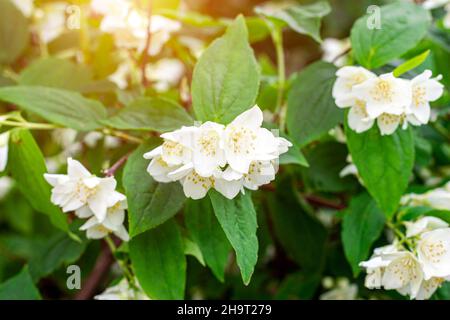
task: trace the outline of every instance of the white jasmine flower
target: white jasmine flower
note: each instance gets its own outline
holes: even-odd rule
[[[338,70],[336,74],[337,79],[333,87],[332,94],[338,107],[343,108],[354,106],[357,99],[363,101],[353,92],[353,88],[357,85],[361,84],[370,79],[376,79],[376,75],[366,69],[362,67],[347,66]]]
[[[260,186],[268,183],[274,179],[277,168],[277,160],[280,154],[287,152],[292,143],[281,137],[275,137],[268,129],[261,128],[262,120],[262,111],[256,106],[240,115],[233,122],[226,126],[212,122],[207,122],[197,127],[183,127],[178,130],[162,134],[164,141],[162,145],[145,154],[143,158],[152,159],[146,171],[157,181],[165,183],[179,180],[186,196],[193,199],[202,199],[212,187],[226,197],[232,199],[245,189],[257,190]]]
[[[21,11],[24,16],[28,18],[31,17],[32,14],[34,9],[34,0],[11,0],[14,5]]]
[[[91,6],[92,10],[96,13],[107,16],[114,16],[118,17],[122,15],[125,11],[126,14],[131,7],[130,1],[126,0],[91,0]]]
[[[52,203],[61,207],[64,212],[76,211],[86,206],[91,210],[98,220],[102,222],[106,217],[107,209],[115,204],[119,200],[123,200],[123,195],[115,191],[116,185],[116,181],[113,177],[99,178],[93,175],[78,161],[68,158],[68,175],[56,174],[45,174],[44,176],[47,181],[53,188],[51,198]]]
[[[373,125],[375,120],[370,118],[367,112],[366,105],[364,101],[356,99],[348,114],[348,124],[350,128],[358,133],[364,132],[370,129]]]
[[[52,131],[52,139],[59,145],[64,149],[68,149],[69,148],[75,143],[77,135],[77,131],[73,129],[67,128],[62,128],[60,129],[56,129]]]
[[[127,205],[126,200],[118,201],[112,206],[108,208],[107,213],[105,218],[101,223],[95,215],[90,218],[85,224],[80,227],[80,230],[86,231],[87,238],[92,239],[99,239],[103,238],[109,234],[112,233],[124,241],[129,241],[129,236],[127,231],[123,225],[125,218],[125,210],[127,209]]]
[[[223,149],[223,138],[225,126],[212,122],[206,122],[193,132],[193,150],[192,157],[193,167],[200,176],[209,177],[218,169],[216,168],[225,166],[226,162],[225,153]]]
[[[412,101],[412,90],[410,81],[394,77],[393,73],[388,73],[375,78],[371,78],[364,82],[353,87],[352,92],[358,97],[366,102],[366,111],[371,118],[376,118],[384,113],[388,114],[399,115],[403,114],[406,108],[410,106]]]
[[[134,281],[137,287],[132,287],[124,277],[117,285],[108,288],[102,293],[94,297],[94,299],[99,300],[150,300],[143,291],[138,282],[136,278]]]
[[[8,161],[9,140],[9,131],[0,134],[0,172],[4,171],[6,168]]]
[[[36,27],[39,34],[42,42],[47,44],[59,37],[65,30],[66,16],[65,17],[67,5],[65,2],[55,2],[47,4],[39,10],[36,10],[35,18],[36,20]]]
[[[176,59],[170,59],[167,58],[159,60],[154,64],[148,64],[145,69],[146,78],[155,83],[154,84],[155,89],[159,92],[164,92],[176,85],[177,85],[183,76],[185,69],[184,64],[180,60]]]
[[[397,115],[385,113],[382,114],[377,117],[377,125],[380,131],[381,135],[390,135],[395,132],[399,125],[403,123],[404,128],[406,128],[407,122],[404,122],[405,118],[403,115]]]
[[[107,78],[115,84],[116,84],[119,89],[126,89],[128,86],[128,79],[132,71],[132,66],[131,68],[130,62],[126,61],[128,62],[120,63],[115,72]]]
[[[411,194],[407,195],[402,198],[402,204],[408,204],[418,206],[428,206],[440,210],[450,210],[450,182],[440,188],[434,189],[422,194]]]
[[[449,226],[450,225],[446,222],[438,218],[425,216],[421,218],[414,222],[407,221],[405,222],[404,223],[406,227],[406,236],[408,237],[412,237],[420,234],[426,232],[434,230],[440,228],[445,228]]]
[[[321,47],[323,54],[322,59],[327,62],[333,63],[333,61],[336,66],[340,67],[344,65],[347,59],[347,55],[341,55],[350,49],[350,42],[348,38],[343,39],[327,38],[322,41]]]
[[[412,92],[412,103],[408,112],[412,114],[416,118],[419,123],[424,124],[428,123],[430,119],[430,106],[429,102],[434,101],[438,99],[442,96],[444,90],[444,86],[437,81],[442,78],[431,79],[432,73],[430,70],[426,70],[422,73],[411,80]]]
[[[387,254],[381,257],[384,260],[388,260],[389,264],[385,268],[383,273],[382,284],[384,288],[388,290],[393,289],[399,290],[403,294],[407,294],[414,298],[417,294],[420,288],[423,278],[423,274],[421,265],[417,259],[412,253],[405,251]]]
[[[442,228],[431,231],[422,234],[417,244],[417,254],[425,276],[425,280],[428,280],[434,277],[445,277],[450,276],[450,228]]]
[[[429,299],[445,280],[444,278],[430,278],[432,279],[422,281],[421,286],[415,298],[417,300],[425,300]]]
[[[367,275],[365,279],[365,286],[370,289],[378,289],[382,287],[382,281],[384,273],[385,268],[389,265],[390,261],[383,259],[383,255],[398,252],[397,245],[393,244],[389,245],[375,249],[373,256],[369,260],[361,262],[359,266],[366,268]]]
[[[263,114],[257,105],[236,117],[226,128],[224,135],[224,145],[225,155],[228,163],[233,170],[242,173],[247,173],[249,169],[251,162],[257,160],[272,160],[279,157],[278,148],[280,144],[279,140],[269,131],[261,127],[263,119]]]
[[[200,199],[205,197],[207,193],[214,185],[215,181],[215,177],[203,177],[198,174],[193,170],[182,180],[183,190],[187,198],[191,198],[195,200]]]

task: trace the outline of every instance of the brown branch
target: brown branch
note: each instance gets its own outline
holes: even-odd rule
[[[148,80],[145,73],[146,64],[148,63],[149,54],[148,51],[150,47],[151,43],[151,26],[152,6],[152,1],[150,0],[148,2],[148,24],[146,42],[144,49],[142,53],[141,64],[142,82],[144,86],[148,86]]]
[[[131,154],[132,153],[128,153],[122,157],[108,169],[103,172],[103,173],[106,177],[110,177],[114,176],[115,172],[126,162]]]
[[[105,243],[102,243],[102,250],[91,273],[82,286],[82,288],[76,295],[74,299],[77,300],[87,300],[92,298],[96,292],[98,286],[105,277],[108,271],[115,260]]]
[[[322,207],[325,207],[338,210],[342,210],[346,208],[346,205],[341,203],[336,203],[320,197],[313,195],[304,195],[304,197],[310,204]]]

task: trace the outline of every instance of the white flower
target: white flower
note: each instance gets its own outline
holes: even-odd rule
[[[398,250],[395,244],[389,245],[375,249],[373,256],[369,260],[361,262],[359,266],[366,268],[367,275],[365,279],[365,286],[370,289],[378,289],[382,287],[382,281],[384,273],[385,268],[389,265],[390,261],[383,259],[383,255],[398,252]]]
[[[418,206],[428,206],[440,210],[450,210],[450,182],[442,187],[431,190],[423,194],[411,194],[407,195],[402,198],[402,203],[407,204]]]
[[[45,174],[44,176],[48,183],[53,187],[51,198],[52,203],[61,207],[64,212],[75,211],[79,214],[84,213],[83,207],[87,206],[97,218],[101,222],[106,218],[108,208],[120,201],[124,200],[124,196],[116,191],[116,181],[113,177],[99,178],[93,175],[80,163],[72,158],[68,158],[68,175],[56,174]]]
[[[354,103],[350,110],[348,114],[348,124],[351,129],[358,133],[364,132],[370,129],[373,125],[375,120],[369,117],[366,109],[366,105],[364,101],[357,99],[355,99]]]
[[[162,145],[145,154],[143,158],[152,159],[146,171],[157,181],[165,183],[179,180],[186,196],[193,199],[202,199],[212,187],[229,199],[236,197],[240,192],[244,192],[244,188],[255,190],[275,179],[275,174],[277,170],[277,161],[280,155],[288,151],[292,144],[282,137],[276,137],[269,130],[261,128],[262,120],[262,111],[257,106],[239,115],[233,122],[226,126],[213,122],[207,122],[199,126],[183,127],[178,130],[162,134],[164,141]]]
[[[192,144],[193,152],[192,160],[194,169],[200,176],[207,177],[212,176],[218,167],[222,167],[226,165],[225,153],[222,146],[225,126],[212,122],[206,122],[193,132],[193,140]]]
[[[91,7],[94,12],[106,16],[113,16],[120,17],[123,13],[127,13],[131,6],[130,1],[126,0],[91,0]]]
[[[408,112],[412,114],[416,118],[419,123],[424,124],[428,123],[430,119],[430,106],[429,102],[434,101],[438,99],[442,96],[444,90],[444,86],[437,81],[442,78],[431,79],[432,73],[430,70],[426,70],[422,73],[411,80],[412,92],[412,103]]]
[[[14,5],[21,11],[24,16],[28,18],[31,17],[32,14],[34,9],[34,0],[11,0]]]
[[[151,18],[150,31],[152,35],[152,40],[148,52],[149,56],[154,56],[160,53],[164,44],[170,39],[171,34],[180,30],[181,28],[181,23],[178,21],[172,20],[162,16],[158,15],[153,15]],[[145,46],[141,46],[140,51],[143,51],[144,47]]]
[[[132,287],[124,277],[117,285],[107,288],[104,292],[100,294],[95,296],[94,299],[99,300],[150,300],[143,291],[136,278],[135,280],[136,288]]]
[[[360,100],[357,95],[353,92],[353,88],[357,85],[361,84],[365,82],[370,79],[376,79],[376,75],[362,67],[347,66],[338,70],[336,74],[337,79],[333,87],[332,94],[338,107],[343,108],[354,106],[356,99]]]
[[[154,64],[148,64],[145,69],[146,78],[155,83],[154,84],[155,89],[159,92],[164,92],[179,83],[185,71],[184,64],[180,60],[176,59],[170,59],[167,58],[159,60]]]
[[[424,300],[429,299],[445,280],[446,279],[440,278],[430,278],[432,279],[422,281],[420,288],[415,298],[417,300]]]
[[[99,239],[103,238],[109,234],[112,233],[124,241],[129,241],[129,237],[128,233],[123,224],[125,217],[125,211],[127,208],[127,204],[126,200],[121,200],[123,201],[118,201],[112,206],[108,208],[107,213],[105,218],[101,223],[96,216],[92,216],[85,224],[80,227],[80,230],[87,231],[86,236],[90,239]]]
[[[65,2],[55,2],[47,4],[39,10],[36,10],[35,19],[36,17],[36,27],[39,34],[40,38],[43,43],[49,43],[59,37],[65,30],[66,16],[65,17],[67,5]]]
[[[8,131],[1,134],[0,135],[0,172],[1,172],[5,170],[8,162],[8,152],[9,146],[8,148],[9,142],[9,131]]]
[[[449,226],[450,225],[446,222],[438,218],[425,216],[421,218],[414,222],[407,221],[405,222],[404,223],[406,227],[406,236],[408,237],[412,237],[428,231],[431,231],[440,228],[445,228]]]
[[[119,64],[115,72],[107,78],[115,84],[116,84],[119,89],[123,89],[127,88],[128,84],[128,79],[130,75],[132,72],[132,68],[129,61],[126,61],[126,62]]]
[[[450,276],[450,228],[441,228],[431,231],[422,234],[417,244],[417,250],[418,258],[422,266],[426,281],[434,277],[445,277]]]
[[[209,190],[214,186],[215,178],[213,177],[203,177],[198,174],[192,169],[189,174],[183,178],[181,182],[183,186],[183,190],[187,198],[191,198],[195,200],[199,199],[204,198]]]
[[[341,55],[350,49],[350,42],[348,38],[343,39],[327,38],[322,41],[321,48],[323,52],[322,60],[332,63],[334,62],[336,66],[343,66],[347,59],[347,55]]]
[[[280,142],[282,138],[277,138],[269,131],[261,127],[263,120],[263,115],[258,106],[254,107],[237,116],[226,128],[224,134],[224,149],[227,162],[232,169],[240,173],[247,173],[252,161],[261,160],[272,160],[278,158]],[[292,146],[289,143],[287,147]]]
[[[406,108],[411,105],[412,97],[412,91],[410,81],[394,77],[393,73],[388,73],[367,80],[360,84],[355,85],[352,89],[353,94],[362,100],[366,102],[366,111],[371,118],[376,118],[384,113],[398,115],[404,114]]]
[[[403,294],[407,294],[414,298],[417,294],[420,288],[423,278],[423,274],[421,265],[417,259],[412,253],[405,251],[387,254],[382,256],[382,259],[390,262],[385,268],[383,273],[382,284],[386,290],[395,289]]]

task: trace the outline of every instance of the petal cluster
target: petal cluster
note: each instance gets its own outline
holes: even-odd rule
[[[258,105],[254,107],[238,116],[227,126],[213,122],[206,122],[199,126],[183,127],[178,130],[160,135],[164,140],[163,144],[143,156],[147,159],[151,159],[147,171],[156,181],[164,183],[178,181],[182,184],[185,195],[193,199],[200,199],[206,196],[208,191],[213,188],[229,199],[232,199],[245,189],[256,190],[261,186],[275,179],[278,157],[287,151],[293,145],[284,138],[277,137],[270,131],[262,127],[263,114]]]
[[[91,174],[80,162],[68,157],[68,171],[67,175],[61,174],[44,174],[46,180],[52,187],[51,202],[56,205],[62,208],[63,212],[69,212],[73,211],[77,217],[89,220],[79,229],[87,231],[87,237],[93,239],[100,239],[111,233],[113,233],[123,240],[128,242],[129,236],[123,224],[125,219],[125,211],[127,208],[126,196],[115,190],[117,183],[113,177],[100,178]]]
[[[348,115],[348,124],[351,129],[359,133],[369,130],[376,123],[382,135],[389,135],[395,132],[398,127],[406,128],[409,124],[417,126],[429,123],[430,117],[430,102],[438,99],[442,96],[444,87],[439,81],[440,77],[432,78],[432,72],[428,69],[411,80],[398,78],[391,73],[383,74],[378,76],[362,67],[346,66],[337,71],[337,79],[334,85],[332,93],[336,104],[339,108],[350,108]]]
[[[450,280],[450,229],[448,224],[443,220],[433,217],[423,217],[416,221],[406,223],[406,235],[404,239],[397,239],[390,245],[375,249],[371,258],[367,261],[361,262],[360,266],[366,268],[367,273],[365,284],[369,289],[382,288],[389,290],[396,290],[403,295],[407,295],[412,299],[424,300],[430,298],[443,282]]]

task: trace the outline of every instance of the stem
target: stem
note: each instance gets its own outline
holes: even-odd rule
[[[8,126],[19,127],[30,129],[41,130],[51,130],[56,129],[61,127],[52,124],[38,123],[20,122],[5,120],[1,121],[0,120],[0,125],[4,125]]]
[[[107,128],[105,128],[101,131],[106,135],[111,135],[134,143],[141,144],[143,141],[143,139],[130,135],[121,131],[116,130]]]
[[[123,272],[128,281],[131,286],[135,287],[134,276],[133,276],[131,271],[128,267],[125,262],[121,260],[117,258],[116,258],[115,254],[117,250],[117,248],[113,241],[109,235],[107,235],[104,239],[108,246],[113,256],[116,260]]]
[[[148,24],[146,42],[142,56],[141,62],[142,82],[144,86],[147,86],[148,82],[148,80],[145,73],[145,68],[148,61],[149,56],[148,51],[150,47],[151,43],[151,26],[152,6],[152,1],[150,0],[148,2]]]
[[[276,52],[278,75],[278,88],[277,103],[275,111],[278,116],[279,120],[280,129],[284,132],[285,126],[286,107],[284,105],[284,94],[286,79],[285,60],[283,42],[282,28],[274,25],[267,20],[267,22],[271,31],[271,36]]]
[[[130,152],[122,157],[108,169],[104,171],[104,175],[108,177],[114,176],[115,172],[126,162],[131,154]]]

